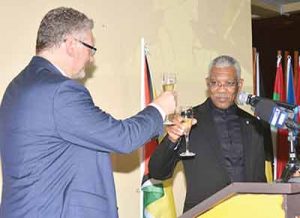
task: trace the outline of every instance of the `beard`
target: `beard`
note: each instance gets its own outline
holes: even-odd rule
[[[81,69],[79,72],[74,75],[73,75],[72,79],[81,79],[85,78],[86,74],[85,69]]]
[[[83,79],[86,75],[86,73],[84,69],[80,71],[78,75],[78,77],[79,79]]]

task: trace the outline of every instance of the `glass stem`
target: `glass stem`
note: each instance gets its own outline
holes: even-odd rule
[[[186,148],[187,153],[189,150],[189,134],[185,134]]]

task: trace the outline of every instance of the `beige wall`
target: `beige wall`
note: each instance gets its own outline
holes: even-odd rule
[[[95,21],[94,34],[96,38],[96,45],[99,50],[95,57],[96,68],[91,77],[87,79],[86,85],[90,90],[96,104],[117,118],[125,118],[137,112],[140,107],[140,40],[143,36],[150,51],[149,62],[153,75],[155,88],[160,91],[160,81],[161,73],[167,71],[176,72],[178,76],[178,84],[176,88],[179,95],[179,104],[197,104],[205,100],[205,78],[209,61],[216,56],[222,54],[232,55],[240,60],[245,81],[246,91],[252,92],[251,37],[251,27],[250,0],[116,0],[47,0],[29,0],[25,1],[15,0],[1,0],[0,5],[0,24],[1,28],[0,53],[0,93],[1,97],[10,80],[27,64],[34,53],[34,48],[37,29],[42,16],[51,8],[59,6],[71,6],[84,12]],[[139,152],[135,152],[129,155],[113,155],[113,160],[119,210],[120,217],[139,218],[140,194],[140,183]],[[182,172],[179,165],[179,171],[174,178],[174,192],[178,214],[181,214],[185,192],[185,185]]]

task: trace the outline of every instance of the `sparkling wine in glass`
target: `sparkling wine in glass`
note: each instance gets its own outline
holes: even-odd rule
[[[168,84],[163,84],[163,91],[173,91],[175,88],[175,83],[172,83]]]
[[[192,125],[193,117],[193,110],[191,106],[182,106],[184,107],[180,107],[180,111],[179,112],[181,117],[183,118],[182,123],[182,124],[184,128],[184,132],[185,142],[186,148],[185,146],[185,151],[180,154],[181,157],[191,157],[195,156],[195,153],[191,152],[189,149],[190,144],[189,143],[189,136]]]
[[[163,74],[162,83],[162,87],[164,92],[167,91],[174,91],[176,82],[176,74],[174,73],[165,73]],[[173,125],[173,121],[172,123],[171,118],[172,115],[168,115],[167,117],[166,115],[166,118],[164,122],[165,125]]]

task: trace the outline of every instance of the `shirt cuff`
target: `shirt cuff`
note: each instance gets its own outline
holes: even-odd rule
[[[158,105],[152,102],[152,103],[149,104],[149,105],[154,107],[158,110],[161,115],[163,120],[165,120],[166,114],[162,108]]]

